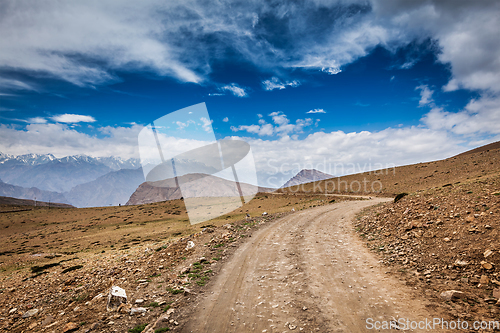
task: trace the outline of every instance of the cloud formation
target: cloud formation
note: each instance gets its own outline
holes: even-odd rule
[[[181,3],[154,0],[143,2],[129,0],[117,2],[93,1],[62,3],[50,0],[42,2],[13,1],[3,2],[0,14],[0,69],[19,70],[32,75],[48,75],[81,86],[92,86],[120,80],[118,71],[146,70],[162,76],[169,76],[184,82],[203,82],[212,70],[211,63],[227,56],[227,50],[264,70],[278,71],[283,68],[301,68],[319,70],[332,74],[340,73],[342,67],[366,55],[379,45],[393,51],[414,41],[429,39],[436,41],[439,61],[449,65],[453,76],[444,89],[453,90],[461,88],[500,91],[500,45],[497,34],[500,29],[500,3],[494,0],[476,1],[397,1],[363,0],[321,2],[315,1],[270,3],[259,0],[233,3],[215,2],[208,5],[194,0],[188,0]],[[296,81],[283,82],[274,77],[263,82],[264,89],[272,90],[295,85]],[[12,89],[31,89],[28,83],[11,78],[12,82],[0,81],[0,85]],[[238,96],[242,92],[233,88],[233,93]]]
[[[275,77],[270,78],[272,79],[264,80],[262,83],[265,90],[270,91],[277,89],[282,90],[286,88],[287,87],[296,87],[300,85],[300,81],[296,80],[282,82],[279,78]]]
[[[95,122],[96,120],[94,117],[85,115],[71,114],[61,114],[63,115],[58,115],[51,117],[52,120],[56,122],[63,123],[75,123],[84,122],[88,123],[91,122]]]
[[[241,87],[237,84],[236,83],[232,83],[228,85],[225,85],[219,88],[219,91],[224,92],[228,92],[237,97],[247,97],[248,95],[245,89]]]
[[[231,130],[234,132],[243,131],[260,136],[283,136],[294,135],[302,133],[304,128],[312,125],[313,123],[312,118],[300,119],[296,120],[295,124],[291,123],[287,116],[282,112],[272,112],[267,116],[271,117],[273,124],[267,123],[265,119],[263,119],[262,115],[258,115],[260,119],[259,118],[258,124],[249,125],[231,126]]]
[[[311,109],[313,110],[309,110],[309,111],[305,113],[309,114],[324,113],[325,113],[327,112],[322,109]]]

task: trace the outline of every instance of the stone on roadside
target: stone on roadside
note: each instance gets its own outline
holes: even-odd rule
[[[441,293],[440,296],[441,298],[448,301],[452,301],[461,297],[464,293],[460,291],[453,290],[449,290]]]
[[[485,261],[481,261],[481,265],[484,269],[489,270],[493,268],[493,265],[492,264]]]
[[[493,254],[493,251],[489,249],[487,250],[483,253],[485,259],[486,258],[487,258]]]
[[[39,310],[37,309],[32,309],[30,310],[29,310],[22,315],[22,318],[26,318],[31,317],[37,314]]]
[[[489,280],[488,276],[484,275],[483,274],[480,278],[480,282],[478,282],[482,285],[488,285],[490,281]]]
[[[109,296],[108,294],[107,310],[110,311],[116,310],[123,303],[127,303],[127,297],[126,293],[124,289],[117,286],[113,286],[110,291]]]
[[[466,261],[457,259],[454,263],[454,266],[464,267],[468,265],[468,262]]]
[[[500,300],[500,289],[498,288],[497,288],[493,289],[492,297],[493,296],[495,298]]]
[[[141,314],[147,312],[147,309],[142,307],[132,307],[130,311],[130,315],[139,314]]]
[[[71,332],[75,331],[79,329],[79,325],[73,322],[68,322],[64,327],[62,332],[64,333]]]
[[[186,250],[190,249],[195,247],[195,243],[192,241],[188,241],[187,243]]]

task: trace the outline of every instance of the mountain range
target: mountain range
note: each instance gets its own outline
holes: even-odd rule
[[[93,157],[85,155],[79,155],[57,158],[51,154],[28,154],[16,156],[0,153],[0,178],[3,182],[0,186],[0,195],[16,197],[22,199],[32,199],[36,196],[38,200],[66,203],[69,203],[77,207],[85,207],[124,204],[137,187],[144,181],[140,161],[133,158],[125,160],[118,157]]]
[[[84,155],[79,155],[57,158],[51,154],[28,154],[16,156],[0,153],[0,195],[22,199],[36,199],[42,201],[70,204],[76,207],[91,207],[126,204],[139,204],[156,202],[175,199],[179,199],[182,195],[179,189],[174,186],[166,186],[145,182],[142,168],[138,159],[130,159],[126,160],[116,157],[92,157]],[[330,178],[332,176],[313,169],[301,171],[287,182],[284,187]],[[203,178],[202,183],[196,182],[196,186],[185,190],[191,195],[202,196],[213,196],[214,186],[210,182],[211,177],[189,174],[189,177]],[[217,183],[217,191],[224,191],[235,187],[233,183],[228,182]],[[257,187],[257,191],[264,192],[272,191],[273,189]],[[242,187],[256,187],[248,184],[241,184]]]

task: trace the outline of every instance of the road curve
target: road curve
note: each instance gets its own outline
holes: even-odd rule
[[[412,298],[413,292],[398,280],[389,275],[373,254],[369,252],[352,229],[354,215],[363,208],[389,200],[384,198],[374,198],[370,200],[342,202],[297,212],[278,220],[256,232],[249,240],[238,248],[231,259],[227,262],[211,287],[195,306],[183,332],[296,332],[371,332],[379,330],[369,329],[377,321],[381,323],[396,318],[405,318],[416,321],[433,317],[426,311],[424,301]]]

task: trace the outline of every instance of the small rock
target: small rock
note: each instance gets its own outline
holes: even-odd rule
[[[39,310],[37,309],[32,309],[30,310],[29,310],[22,315],[22,318],[26,318],[31,317],[37,314]]]
[[[440,297],[448,301],[452,301],[452,300],[460,298],[464,293],[459,291],[453,290],[448,290],[450,291],[445,291],[440,294]]]
[[[442,240],[444,240],[444,242],[449,242],[452,240],[450,238],[446,237]]]
[[[493,268],[493,265],[492,264],[485,261],[481,261],[481,265],[484,269],[489,270]]]
[[[266,212],[264,212],[263,211],[262,216],[266,216],[269,214]]]
[[[186,250],[190,249],[195,247],[195,243],[192,241],[188,241],[187,243]]]
[[[466,261],[461,260],[457,259],[454,264],[455,266],[464,267],[468,265],[468,262]]]
[[[10,310],[9,313],[10,314],[11,314],[17,311],[17,308],[14,308]]]
[[[493,251],[488,249],[489,250],[486,250],[483,254],[485,259],[486,258],[487,258],[493,254]]]
[[[135,304],[140,304],[144,303],[144,299],[136,299]]]
[[[139,314],[147,312],[147,309],[142,307],[136,307],[138,308],[133,307],[130,311],[130,315]]]
[[[500,299],[500,289],[498,288],[497,288],[493,289],[493,291],[492,296],[497,299]]]
[[[107,309],[108,311],[112,311],[116,309],[123,303],[127,303],[127,296],[125,290],[117,286],[113,286],[110,291],[109,295],[108,296]]]
[[[308,309],[305,305],[302,309],[304,311],[306,311]]]
[[[288,326],[290,330],[294,330],[298,327],[296,325],[290,324]]]
[[[479,283],[483,285],[485,285],[489,284],[489,280],[488,276],[484,275],[482,275],[480,279],[480,282]]]
[[[485,298],[484,301],[489,304],[495,304],[497,301],[497,299],[495,298]]]
[[[72,332],[77,330],[79,329],[79,325],[73,322],[68,322],[64,327],[62,332],[64,333],[68,332]]]

